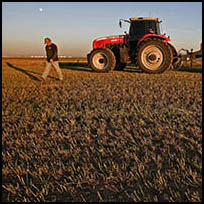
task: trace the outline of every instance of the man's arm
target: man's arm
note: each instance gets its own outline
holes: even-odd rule
[[[53,60],[57,58],[57,46],[53,44],[52,50],[53,48],[53,54],[51,58]]]
[[[49,48],[47,45],[46,47],[47,61],[50,62],[50,60],[51,60],[53,55],[53,51],[50,49]]]

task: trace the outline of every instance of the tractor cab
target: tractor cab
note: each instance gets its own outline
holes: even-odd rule
[[[138,40],[146,34],[155,34],[160,35],[160,31],[159,22],[158,18],[147,18],[149,17],[144,18],[140,17],[135,17],[137,18],[130,18],[130,23],[129,36],[129,40],[131,41]]]
[[[130,41],[137,41],[143,37],[144,35],[148,34],[152,34],[161,35],[160,30],[160,25],[158,25],[162,22],[157,18],[149,17],[133,17],[128,20],[120,19],[119,24],[121,28],[122,26],[122,21],[130,23],[130,25],[128,37]]]

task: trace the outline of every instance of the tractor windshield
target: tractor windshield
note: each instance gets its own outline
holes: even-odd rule
[[[146,34],[152,33],[156,34],[160,34],[160,32],[159,23],[153,20],[140,20],[138,21],[132,21],[131,24],[129,33],[130,35],[130,40],[137,40],[144,36]]]

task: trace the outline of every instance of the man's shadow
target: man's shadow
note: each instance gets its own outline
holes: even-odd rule
[[[59,62],[59,64],[60,68],[65,69],[67,69],[75,71],[81,71],[94,72],[90,69],[92,68],[89,68],[87,63],[79,63],[63,62]]]
[[[7,65],[12,68],[16,70],[21,72],[30,77],[30,79],[37,81],[41,81],[35,76],[31,74],[43,75],[41,73],[30,71],[23,69],[19,67],[17,67],[8,62],[6,62]],[[57,78],[49,76],[47,77],[53,79],[57,80]]]

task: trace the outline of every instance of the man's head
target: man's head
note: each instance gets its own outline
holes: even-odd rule
[[[47,36],[44,40],[44,44],[48,45],[52,44],[52,42],[50,38],[48,37]]]

